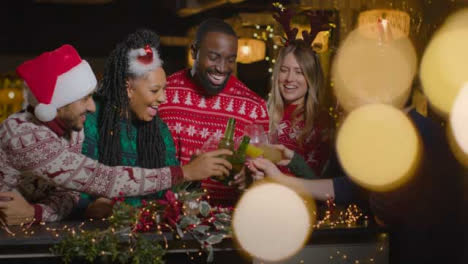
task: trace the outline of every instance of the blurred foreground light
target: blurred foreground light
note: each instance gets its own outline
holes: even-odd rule
[[[338,132],[336,147],[340,162],[350,178],[358,184],[370,190],[377,191],[390,191],[407,182],[416,172],[420,159],[421,151],[420,140],[415,127],[406,115],[400,110],[392,106],[383,104],[373,104],[361,107],[355,110],[348,115]]]
[[[448,30],[451,28],[453,29],[462,27],[468,27],[468,8],[464,9],[462,9],[449,16],[446,20],[442,26],[442,30]]]
[[[424,92],[428,98],[431,105],[436,112],[443,117],[447,117],[451,110],[455,99],[461,88],[468,80],[468,76],[467,72],[468,66],[468,10],[465,9],[458,12],[447,19],[445,23],[434,36],[427,47],[421,61],[420,77]]]
[[[461,163],[466,167],[468,167],[468,83],[463,86],[455,100],[451,111],[450,116],[447,134],[449,143],[454,155],[460,163]]]
[[[385,21],[382,25],[383,28],[389,26],[393,29],[392,32],[392,36],[396,39],[402,37],[406,37],[409,35],[410,27],[410,17],[408,13],[399,10],[387,9],[375,9],[371,10],[367,10],[360,13],[358,19],[358,23],[359,27],[362,31],[361,32],[371,38],[376,35],[380,30],[381,22]],[[368,27],[362,27],[366,25],[371,25]]]
[[[340,104],[345,111],[349,112],[365,104],[380,103],[390,104],[399,108],[404,106],[410,94],[412,81],[417,70],[417,60],[416,53],[412,44],[405,32],[400,32],[399,28],[394,27],[387,20],[383,19],[373,24],[363,24],[349,34],[339,49],[332,66],[332,79],[334,83],[334,92]]]
[[[246,191],[239,201],[234,212],[232,224],[235,238],[242,248],[249,254],[264,261],[278,261],[290,257],[302,249],[310,235],[315,219],[315,204],[311,201],[306,201],[293,190],[280,184],[271,182],[265,182],[256,185]]]

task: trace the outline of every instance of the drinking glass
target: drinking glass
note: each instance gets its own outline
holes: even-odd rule
[[[250,138],[250,144],[257,146],[259,146],[263,144],[267,144],[269,143],[268,136],[265,132],[262,126],[258,124],[249,124],[251,125],[246,125],[244,128],[244,135],[249,136]]]
[[[274,133],[266,134],[262,126],[258,124],[252,124],[245,126],[244,130],[244,134],[250,137],[250,144],[251,144],[263,150],[263,157],[275,163],[282,159],[282,153],[278,150],[269,144],[276,143],[276,134]]]

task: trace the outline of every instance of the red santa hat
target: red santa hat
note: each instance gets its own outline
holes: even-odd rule
[[[87,62],[81,58],[73,46],[66,44],[53,51],[43,53],[38,57],[25,62],[16,69],[17,74],[22,78],[38,102],[34,110],[34,114],[40,121],[47,122],[52,120],[56,117],[57,109],[80,99],[86,96],[95,89],[97,82],[96,78],[91,68]]]

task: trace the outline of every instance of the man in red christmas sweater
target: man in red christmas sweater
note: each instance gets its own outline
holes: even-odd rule
[[[183,181],[198,180],[221,174],[227,175],[230,163],[216,156],[230,154],[227,150],[210,152],[181,167],[177,166],[154,169],[148,169],[120,166],[112,167],[104,165],[81,154],[82,144],[84,138],[83,129],[86,113],[95,111],[95,105],[91,95],[96,87],[97,81],[88,63],[80,58],[73,46],[65,45],[55,50],[44,53],[37,58],[27,61],[18,67],[17,72],[28,87],[30,95],[30,105],[27,110],[12,115],[0,124],[0,193],[0,219],[9,224],[18,224],[34,217],[38,221],[55,221],[67,215],[79,197],[79,193],[67,191],[57,186],[110,198],[122,195],[131,196],[150,194],[170,187]],[[148,107],[157,108],[157,102]]]
[[[236,34],[230,25],[221,20],[215,19],[208,19],[199,25],[194,42],[191,47],[191,54],[194,60],[194,66],[190,69],[186,69],[175,73],[168,78],[167,87],[167,101],[161,105],[159,115],[169,127],[175,143],[177,156],[182,164],[189,162],[191,157],[196,154],[205,142],[212,136],[222,137],[228,120],[231,116],[236,119],[235,137],[243,136],[245,126],[251,124],[259,124],[268,132],[268,117],[265,101],[249,89],[232,74],[236,66],[237,48],[238,41]],[[216,204],[231,205],[237,200],[238,196],[237,186],[226,186],[212,179],[202,180],[202,187],[208,190],[212,202]]]

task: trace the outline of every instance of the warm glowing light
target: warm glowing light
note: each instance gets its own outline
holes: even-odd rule
[[[343,123],[338,133],[337,140],[337,152],[340,161],[343,167],[351,179],[360,185],[371,190],[378,191],[387,191],[398,187],[405,183],[410,177],[414,175],[419,163],[421,150],[419,137],[415,128],[409,119],[403,112],[392,106],[383,104],[373,104],[361,107],[350,113]]]
[[[396,39],[403,37],[407,37],[409,35],[410,27],[410,17],[408,13],[402,11],[389,9],[376,9],[374,10],[368,10],[360,13],[358,20],[358,26],[360,33],[364,35],[369,38],[375,38],[390,37]]]
[[[243,63],[246,64],[255,62],[263,60],[265,57],[266,45],[264,41],[255,39],[247,38],[240,38],[238,41],[238,47],[237,60],[239,63]]]
[[[246,191],[239,201],[234,212],[232,224],[235,238],[242,248],[255,257],[265,261],[278,261],[290,257],[301,249],[309,237],[313,224],[315,218],[311,211],[315,211],[315,206],[313,202],[304,203],[304,201],[296,192],[289,188],[277,183],[266,182],[257,185]]]
[[[460,10],[449,16],[446,20],[443,25],[443,30],[447,30],[450,28],[454,28],[467,27],[468,25],[468,8],[466,8]]]
[[[333,88],[336,96],[341,106],[348,112],[353,110],[362,105],[373,103],[385,103],[400,107],[404,106],[410,94],[411,86],[417,67],[417,59],[415,50],[410,40],[406,36],[396,40],[387,39],[384,41],[378,38],[369,38],[359,32],[361,27],[350,33],[340,47],[334,60],[332,68]],[[365,25],[364,27],[371,27],[371,25]]]
[[[468,46],[468,10],[463,10],[448,19],[447,22],[434,36],[427,47],[422,58],[420,73],[423,90],[429,100],[433,109],[443,117],[447,117],[452,107],[453,103],[461,88],[468,80],[468,75],[465,73],[468,66],[468,51],[466,47]]]
[[[249,46],[245,45],[240,47],[240,52],[245,56],[246,56],[250,55],[250,51],[251,51]]]
[[[454,102],[450,115],[447,134],[448,138],[449,144],[457,160],[461,163],[466,167],[468,167],[468,100],[468,82],[460,91]]]

